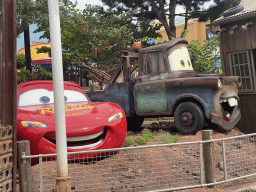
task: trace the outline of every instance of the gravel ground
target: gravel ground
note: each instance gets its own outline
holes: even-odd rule
[[[95,164],[86,165],[82,164],[73,164],[69,166],[69,169],[76,170],[80,170],[73,173],[71,171],[70,173],[73,185],[73,191],[133,191],[156,190],[159,189],[154,184],[152,189],[152,183],[168,187],[169,181],[180,181],[179,175],[176,174],[181,168],[185,169],[180,171],[185,173],[186,178],[181,178],[181,182],[196,183],[200,183],[198,171],[194,171],[194,166],[193,161],[198,162],[199,155],[194,147],[186,148],[180,146],[176,146],[171,148],[166,147],[156,150],[152,148],[147,148],[139,151],[142,154],[146,153],[140,157],[126,151],[123,151],[103,160],[99,161]],[[210,192],[255,192],[256,180],[256,176],[249,178],[218,185],[212,188],[198,188],[192,189],[178,190],[184,192],[201,192],[205,191]],[[138,137],[147,131],[152,132],[154,136],[157,130],[161,129],[167,131],[172,135],[176,135],[179,134],[175,128],[174,123],[172,118],[161,118],[159,119],[146,119],[143,125],[145,128],[141,133],[129,132],[127,133],[127,137]],[[216,139],[235,136],[243,134],[236,128],[228,132],[219,131],[216,127],[206,127],[206,129],[213,128],[214,132],[213,139]],[[195,135],[188,135],[190,136],[181,135],[177,143],[183,142],[198,141],[202,140],[202,131],[200,131]],[[57,166],[55,162],[45,162],[43,166],[45,167],[47,174],[44,178],[55,177],[57,171],[49,165]],[[216,171],[217,182],[223,179],[223,169],[221,166],[221,159],[218,155],[215,157]],[[38,176],[39,166],[35,164],[32,169],[34,175],[33,180],[35,183],[39,180]],[[222,148],[220,144],[214,145],[214,154],[221,154]],[[182,162],[182,159],[190,160],[184,165],[175,164],[175,158]],[[244,161],[249,160],[253,154],[243,154]],[[161,140],[147,142],[147,144],[161,144]],[[234,145],[231,150],[236,149],[244,150],[241,146]],[[34,191],[38,191],[38,185],[34,185]],[[96,178],[92,178],[94,175],[90,173],[97,173]],[[82,190],[78,189],[81,185],[85,186]],[[252,147],[255,148],[255,143],[252,143]],[[251,171],[255,174],[255,169]],[[51,187],[49,191],[54,191]],[[171,175],[172,172],[176,173]],[[129,168],[123,168],[127,166]]]

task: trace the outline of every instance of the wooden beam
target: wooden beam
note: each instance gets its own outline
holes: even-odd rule
[[[17,76],[16,53],[16,39],[17,35],[16,24],[16,0],[2,0],[2,23],[1,21],[2,28],[2,57],[0,77],[0,88],[2,96],[1,101],[1,112],[2,123],[4,126],[8,125],[13,126],[13,184],[12,188],[14,192],[17,191],[16,183],[17,161],[17,149],[16,140],[17,142],[16,133],[16,113],[17,107],[16,102],[17,98],[16,94],[17,86]]]

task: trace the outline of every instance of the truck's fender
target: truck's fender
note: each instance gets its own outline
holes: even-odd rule
[[[109,99],[107,94],[103,91],[100,92],[88,93],[87,94],[91,101],[95,102],[99,101],[97,102],[109,102]]]
[[[174,112],[176,108],[180,103],[187,102],[194,102],[200,105],[204,111],[206,117],[209,119],[210,117],[211,112],[209,111],[212,110],[208,108],[211,107],[200,97],[198,95],[189,93],[190,94],[187,93],[180,95],[172,101],[171,105],[170,103],[171,114],[174,114]]]

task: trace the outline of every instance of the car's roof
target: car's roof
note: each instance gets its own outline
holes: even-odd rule
[[[30,81],[21,83],[17,86],[20,87],[22,87],[30,85],[39,84],[53,84],[53,81],[51,80],[33,80],[35,81]],[[64,85],[70,85],[80,87],[77,83],[70,81],[64,81]]]

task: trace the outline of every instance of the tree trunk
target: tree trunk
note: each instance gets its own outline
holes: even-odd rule
[[[170,5],[171,11],[172,9],[173,13],[169,15],[172,15],[172,19],[170,16],[169,19],[169,24],[172,23],[171,25],[168,25],[168,22],[166,17],[165,12],[163,1],[159,0],[157,0],[157,2],[159,5],[158,7],[153,0],[150,0],[151,5],[153,10],[157,16],[158,20],[162,23],[166,31],[167,35],[170,41],[171,37],[176,37],[176,30],[174,21],[175,15],[176,0],[171,0]],[[171,6],[175,6],[173,7],[171,7]],[[171,18],[172,20],[172,21],[170,20]]]
[[[185,20],[184,30],[183,31],[181,35],[182,38],[184,38],[186,34],[186,29],[187,31],[189,17],[188,16],[188,12],[190,8],[189,6],[186,6]]]
[[[26,69],[30,71],[32,71],[31,64],[31,60],[30,45],[30,39],[29,28],[29,24],[27,24],[24,31],[24,37],[25,51],[26,65]]]
[[[169,30],[166,30],[167,34],[169,38],[169,41],[171,37],[174,37],[175,39],[176,35],[175,19],[175,10],[177,3],[177,1],[175,0],[171,0],[169,6]]]

